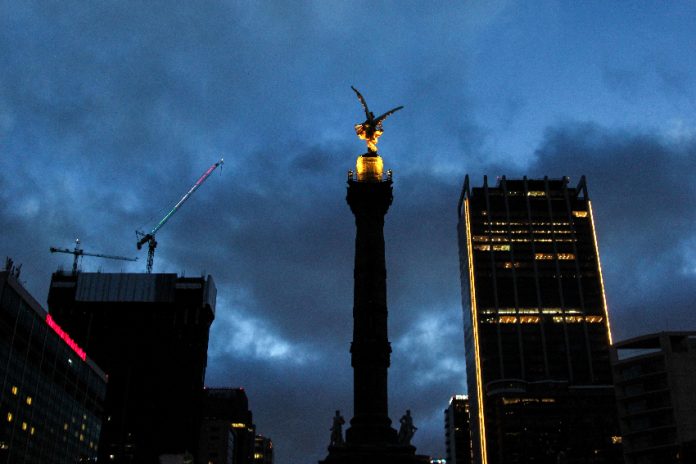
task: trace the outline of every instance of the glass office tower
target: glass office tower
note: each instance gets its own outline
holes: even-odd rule
[[[68,464],[96,462],[107,383],[106,376],[81,347],[51,317],[27,291],[18,279],[19,269],[13,269],[9,258],[5,271],[0,271],[0,464],[32,463],[53,464]]]
[[[591,206],[584,177],[576,188],[568,187],[568,177],[557,180],[499,179],[496,186],[489,186],[485,176],[482,187],[470,188],[467,175],[458,207],[458,226],[468,385],[471,411],[472,447],[476,464],[558,463],[621,463],[609,352],[611,336]]]

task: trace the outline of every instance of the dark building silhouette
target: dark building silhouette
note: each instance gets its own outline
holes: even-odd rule
[[[569,187],[567,177],[559,180],[500,179],[495,187],[488,186],[486,176],[482,187],[470,188],[467,175],[458,207],[458,228],[465,329],[466,361],[471,414],[474,461],[478,464],[557,463],[621,463],[620,445],[616,444],[618,433],[609,351],[611,336],[591,207],[584,176],[577,187]]]
[[[328,464],[417,463],[427,463],[430,459],[415,454],[415,447],[410,444],[410,436],[403,440],[392,426],[388,413],[387,375],[390,364],[391,345],[388,339],[385,246],[383,229],[385,216],[392,202],[392,184],[391,173],[384,179],[382,159],[375,153],[367,153],[358,157],[356,177],[350,172],[348,183],[347,201],[355,217],[356,231],[354,280],[353,337],[350,350],[351,362],[354,372],[354,415],[345,434],[345,442],[334,440],[329,447],[329,455],[322,463]]]
[[[472,458],[469,401],[467,395],[456,395],[451,398],[448,408],[444,410],[445,421],[446,462],[450,464],[472,464]]]
[[[254,460],[254,464],[273,464],[274,460],[273,455],[273,448],[272,441],[270,438],[260,435],[256,435],[255,439]]]
[[[80,462],[94,462],[97,456],[98,440],[102,424],[103,404],[106,392],[106,376],[79,345],[41,307],[17,280],[17,272],[8,260],[7,270],[0,273],[0,464],[18,463],[73,464]]]
[[[202,409],[202,423],[200,431],[200,440],[196,462],[211,464],[253,464],[255,460],[255,427],[252,420],[252,413],[249,409],[247,396],[243,388],[205,388]]]
[[[206,367],[209,328],[214,317],[216,289],[211,277],[180,278],[175,274],[75,273],[53,273],[48,300],[50,314],[89,352],[109,377],[105,408],[106,415],[99,447],[99,461],[121,463],[129,462],[146,463],[157,462],[160,455],[180,455],[195,451],[198,441],[200,404]]]
[[[622,437],[626,464],[683,464],[696,462],[696,331],[686,332],[667,332],[645,335],[616,343],[612,348],[612,360]]]

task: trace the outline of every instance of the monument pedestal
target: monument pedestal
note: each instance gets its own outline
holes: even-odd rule
[[[329,446],[327,458],[319,462],[319,464],[430,464],[430,457],[416,454],[416,448],[411,445],[404,445],[383,443],[381,444],[359,445],[352,445],[348,444],[339,446]]]

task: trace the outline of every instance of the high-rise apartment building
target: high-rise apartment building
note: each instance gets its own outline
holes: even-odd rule
[[[665,332],[640,336],[614,344],[612,348],[612,362],[626,464],[683,464],[696,462],[696,331],[686,332]]]
[[[103,426],[99,450],[99,461],[117,463],[134,462],[141,463],[158,462],[160,455],[182,455],[195,452],[198,443],[199,415],[207,357],[209,329],[214,317],[216,290],[211,277],[179,277],[175,274],[77,273],[53,273],[48,299],[49,313],[91,355],[107,374],[109,379],[105,407],[106,419]]]
[[[96,462],[107,380],[101,369],[87,356],[87,352],[70,337],[23,287],[17,278],[17,273],[8,258],[7,270],[0,272],[0,464],[24,463],[69,464],[84,462]]]
[[[450,400],[449,406],[445,411],[446,462],[452,464],[472,464],[472,458],[469,401],[467,395],[455,395]]]
[[[475,464],[558,463],[621,463],[618,435],[609,351],[611,337],[591,205],[584,176],[577,187],[569,187],[568,179],[512,180],[501,177],[495,186],[489,186],[485,176],[482,187],[470,188],[467,175],[458,207],[458,224],[468,386],[470,402],[473,454]]]
[[[202,406],[202,422],[197,457],[197,462],[212,464],[253,464],[255,460],[255,426],[252,420],[252,413],[249,408],[247,395],[243,388],[205,388]]]

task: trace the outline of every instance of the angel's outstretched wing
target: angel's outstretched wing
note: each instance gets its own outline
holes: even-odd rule
[[[365,111],[366,117],[369,121],[370,115],[368,107],[366,102],[364,98],[361,94],[355,87],[351,86],[352,90],[355,92],[363,107]]]
[[[377,118],[376,117],[375,124],[379,124],[384,121],[387,117],[391,115],[397,111],[403,108],[403,106],[400,106],[388,111],[382,115]]]

